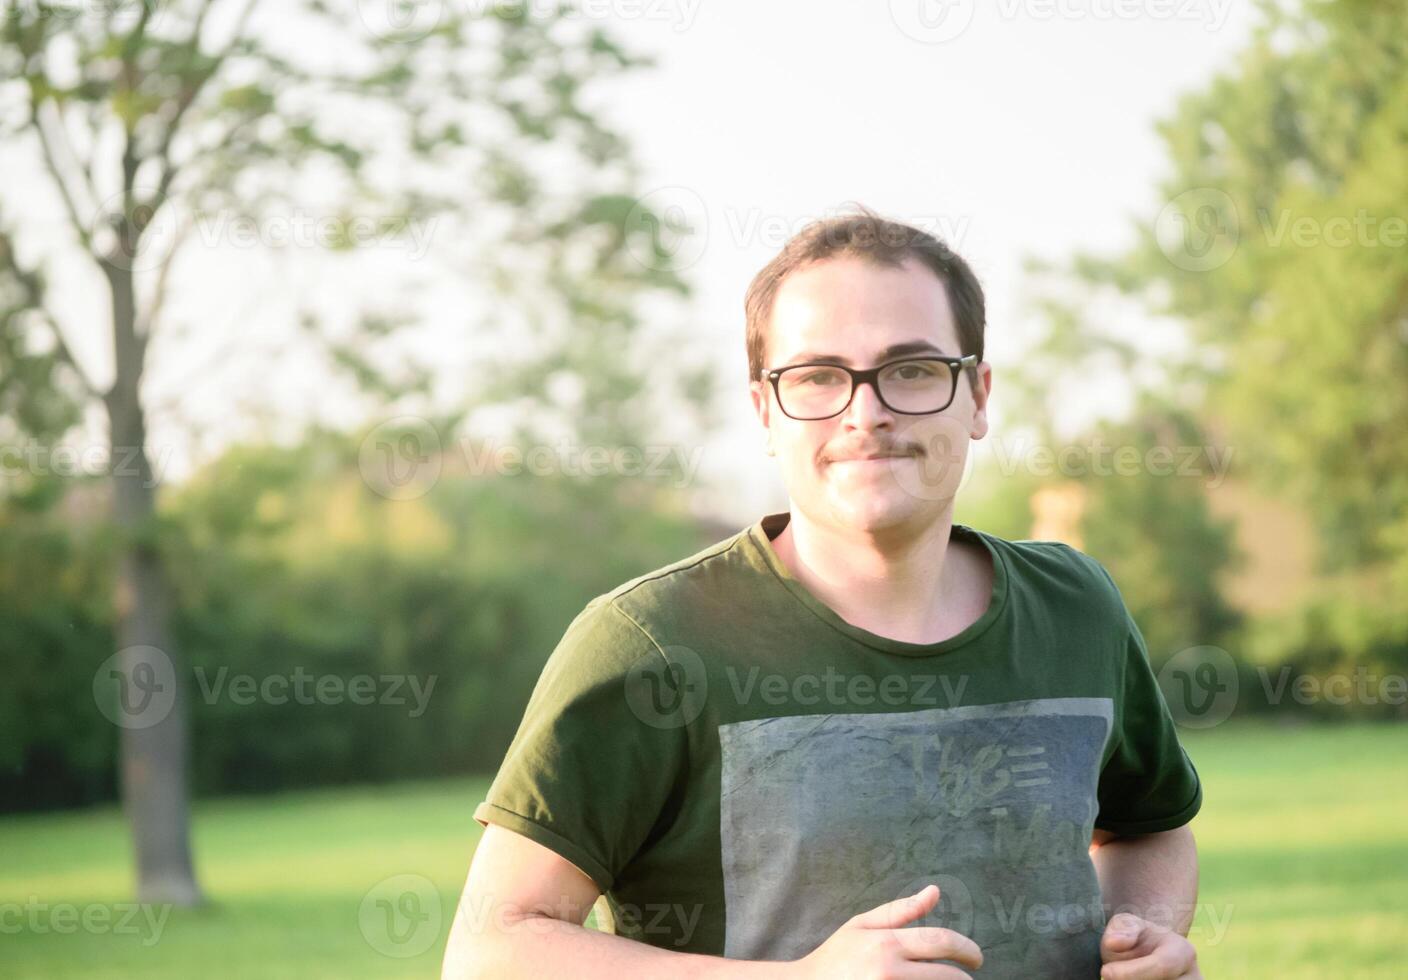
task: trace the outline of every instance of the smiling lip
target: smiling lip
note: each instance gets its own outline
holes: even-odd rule
[[[912,454],[906,453],[891,453],[887,454],[872,454],[863,456],[840,458],[831,461],[833,462],[846,462],[873,461],[896,458],[907,458]]]

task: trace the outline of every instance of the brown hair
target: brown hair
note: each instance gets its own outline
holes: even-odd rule
[[[853,212],[812,222],[790,239],[779,252],[753,279],[745,295],[746,343],[750,382],[760,379],[769,323],[776,295],[784,278],[809,263],[842,256],[857,257],[885,267],[896,267],[913,258],[931,270],[944,284],[956,321],[961,355],[976,354],[981,362],[984,353],[985,301],[982,288],[970,266],[941,240],[914,227],[882,217],[862,206]]]

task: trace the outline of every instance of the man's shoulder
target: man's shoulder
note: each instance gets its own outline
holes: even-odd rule
[[[735,552],[745,528],[690,555],[637,576],[591,599],[569,624],[548,664],[548,672],[572,672],[599,679],[631,670],[644,658],[663,656],[674,630],[669,625],[705,604],[728,604],[728,583],[735,582],[744,563]]]
[[[599,597],[617,604],[646,601],[658,595],[691,587],[702,576],[719,570],[721,566],[730,563],[730,552],[734,551],[746,533],[746,529],[734,533],[691,554],[644,573],[626,581]]]
[[[1123,601],[1110,573],[1098,559],[1064,541],[1049,539],[1008,539],[986,532],[981,532],[1007,562],[1009,573],[1046,594],[1084,603],[1095,602],[1106,610],[1123,609]]]
[[[661,609],[679,611],[693,604],[726,601],[725,592],[736,588],[752,567],[741,553],[741,547],[749,529],[744,528],[693,553],[639,575],[594,598],[587,608],[603,610],[609,608],[638,624],[652,618]]]
[[[1077,573],[1104,572],[1097,559],[1062,540],[1026,538],[1020,539],[1008,539],[983,531],[986,537],[1027,562],[1043,567],[1064,568]]]

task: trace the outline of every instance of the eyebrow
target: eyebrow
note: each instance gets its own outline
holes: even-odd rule
[[[948,356],[929,341],[910,341],[887,347],[877,355],[878,362],[882,363],[893,358],[914,354],[933,354]],[[790,364],[807,363],[832,363],[850,366],[852,362],[844,356],[806,351],[795,354],[786,362]]]

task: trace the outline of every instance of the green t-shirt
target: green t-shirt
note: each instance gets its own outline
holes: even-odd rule
[[[521,833],[573,862],[603,890],[606,929],[662,948],[746,959],[791,960],[809,953],[852,916],[935,882],[943,890],[938,908],[919,924],[944,925],[970,936],[984,951],[983,978],[1095,978],[1099,971],[1098,941],[1106,916],[1088,849],[1093,827],[1127,834],[1168,830],[1188,822],[1201,807],[1201,780],[1181,745],[1147,659],[1144,641],[1110,576],[1097,561],[1060,542],[1007,540],[955,523],[952,537],[982,543],[994,562],[990,605],[977,621],[949,640],[923,645],[883,637],[847,623],[794,578],[769,544],[789,518],[772,514],[724,541],[597,597],[574,619],[544,668],[501,769],[474,818]]]

